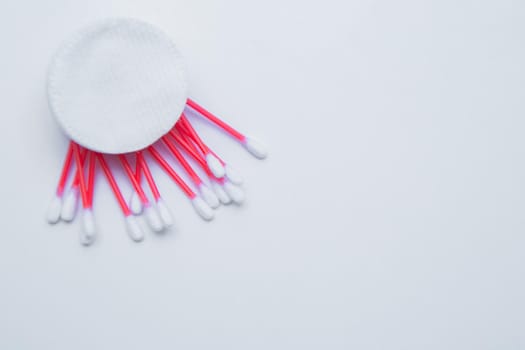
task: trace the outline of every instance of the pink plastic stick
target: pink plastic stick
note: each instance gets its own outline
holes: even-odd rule
[[[167,162],[158,152],[153,146],[148,147],[149,152],[157,162],[164,170],[177,184],[185,193],[191,200],[197,196],[186,183],[180,177]]]
[[[142,151],[138,151],[137,154],[137,161],[143,172],[151,190],[155,201],[157,201],[161,198],[160,193],[157,187],[150,170],[142,154]]]
[[[205,160],[199,152],[191,141],[186,139],[185,137],[176,130],[171,130],[169,134],[174,140],[178,144],[182,147],[184,151],[192,157],[201,167],[206,173],[208,177],[219,183],[223,184],[226,180],[223,178],[219,178],[215,177],[209,168]]]
[[[190,99],[187,100],[187,105],[196,111],[201,115],[221,128],[238,140],[242,142],[244,141],[246,137],[235,129],[211,113],[198,104],[194,101]]]
[[[124,216],[128,217],[128,216],[132,214],[117,184],[113,175],[102,154],[96,154],[102,169],[115,196],[123,212]]]
[[[170,142],[169,140],[166,136],[162,138],[163,143],[167,146],[167,147],[182,166],[191,178],[195,185],[199,186],[202,182],[202,181],[198,175],[177,148],[171,143]]]
[[[141,169],[142,169],[141,165],[139,161],[139,155],[140,151],[138,151],[136,156],[135,171],[135,176],[140,185],[141,181]]]
[[[94,191],[95,178],[96,174],[95,169],[95,164],[96,160],[94,152],[88,151],[89,155],[89,159],[88,178],[88,185],[87,189],[88,193],[88,208],[92,208]]]
[[[195,130],[191,125],[184,114],[182,114],[179,120],[176,124],[180,131],[185,132],[188,136],[192,137],[191,138],[199,148],[204,155],[206,155],[211,152],[210,151],[206,144],[204,143]]]
[[[81,159],[80,148],[79,144],[73,143],[73,151],[77,168],[77,172],[79,180],[79,184],[82,200],[83,209],[84,208],[88,208],[88,199],[85,180],[84,175],[82,157]]]
[[[118,156],[123,166],[125,171],[135,190],[138,194],[141,201],[144,205],[148,205],[149,201],[146,196],[141,186],[137,180],[133,171],[125,156],[126,155],[121,154]]]
[[[74,187],[78,187],[79,185],[79,169],[77,168],[75,172],[75,176],[74,178],[71,186]],[[83,166],[87,155],[88,150],[81,149],[81,160]]]
[[[71,166],[73,155],[73,143],[74,142],[70,141],[63,165],[60,178],[57,187],[56,193],[58,196],[62,196],[67,180]]]

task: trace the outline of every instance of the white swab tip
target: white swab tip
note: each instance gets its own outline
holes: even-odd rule
[[[245,138],[244,144],[245,148],[254,156],[257,158],[262,159],[266,158],[268,154],[266,147],[259,141],[255,139],[247,137]]]
[[[134,215],[139,215],[142,213],[143,209],[143,204],[140,198],[140,197],[136,191],[133,191],[129,201],[129,206],[131,210]]]
[[[162,199],[160,198],[159,198],[156,203],[159,214],[162,221],[165,227],[169,227],[173,225],[173,218],[171,213],[169,209]]]
[[[51,200],[48,207],[46,214],[46,219],[50,224],[54,224],[58,222],[60,218],[61,209],[62,205],[62,197],[57,195],[55,195]]]
[[[241,204],[243,203],[245,199],[245,195],[243,190],[239,187],[228,181],[226,181],[223,187],[225,191],[228,195],[233,201],[233,202],[237,204]]]
[[[80,240],[81,244],[86,245],[90,245],[94,242],[96,234],[96,227],[94,217],[92,211],[89,209],[85,209],[82,214],[82,230],[80,236]]]
[[[214,217],[214,212],[212,208],[201,198],[197,196],[197,197],[193,198],[192,200],[192,204],[197,213],[205,220],[209,221],[213,219]]]
[[[206,156],[206,162],[210,170],[213,174],[215,176],[218,178],[222,178],[225,174],[225,169],[224,167],[217,157],[210,153],[209,152]]]
[[[130,215],[126,217],[126,223],[128,234],[133,241],[137,242],[141,242],[144,238],[144,234],[137,220],[133,215]]]
[[[243,180],[240,174],[233,168],[229,165],[225,165],[225,170],[226,176],[228,179],[228,180],[237,185],[241,185],[243,182]]]
[[[209,187],[202,183],[199,187],[199,190],[203,199],[210,207],[214,209],[219,207],[220,206],[220,202],[216,195]]]
[[[146,206],[148,207],[144,208],[144,213],[146,217],[146,220],[153,231],[157,232],[161,232],[164,228],[164,225],[159,214],[154,206]]]
[[[71,222],[75,218],[77,210],[78,205],[79,191],[77,186],[70,188],[66,194],[64,198],[62,207],[60,215],[63,220],[67,222]]]
[[[212,187],[219,200],[222,204],[227,204],[231,203],[232,200],[231,199],[220,184],[216,182],[212,182]]]

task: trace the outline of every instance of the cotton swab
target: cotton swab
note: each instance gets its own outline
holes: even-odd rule
[[[212,188],[221,203],[226,204],[231,203],[231,199],[226,193],[222,187],[225,181],[225,178],[218,178],[213,175],[206,163],[204,159],[192,143],[186,140],[176,129],[172,129],[169,134],[178,145],[197,162],[206,173],[211,181]]]
[[[219,179],[215,178],[217,182],[219,182],[227,197],[231,199],[234,203],[239,205],[243,203],[245,199],[244,191],[238,186],[229,181],[227,181],[223,178]],[[191,141],[190,141],[181,134],[173,130],[169,134],[177,140],[187,151],[191,153],[192,157],[200,163],[203,168],[207,168],[204,160],[197,150],[196,150]],[[215,188],[219,188],[216,185]],[[189,137],[188,135],[185,136]],[[213,174],[210,175],[213,176]]]
[[[262,159],[267,158],[267,151],[265,146],[257,140],[251,137],[242,134],[226,123],[205,109],[194,101],[190,99],[187,100],[187,105],[204,117],[225,131],[233,137],[239,142],[253,155],[257,158]]]
[[[82,159],[79,145],[75,143],[73,146],[73,151],[76,164],[78,171],[77,171],[83,211],[82,214],[82,230],[80,234],[80,240],[83,245],[88,245],[92,244],[95,238],[95,227],[94,218],[89,204],[89,200],[83,169]]]
[[[212,187],[215,193],[219,199],[223,204],[229,204],[232,200],[223,187],[226,182],[224,178],[218,178],[214,176],[208,167],[205,161],[193,144],[193,143],[185,139],[177,130],[173,129],[170,132],[170,136],[183,148],[185,152],[189,154],[201,167],[207,174],[211,181]]]
[[[139,215],[142,213],[143,209],[143,205],[137,192],[133,189],[128,204],[130,208],[134,215]],[[141,165],[139,161],[138,160],[138,153],[137,151],[136,162],[135,176],[140,185],[142,179],[141,172]]]
[[[113,175],[102,154],[97,153],[97,158],[105,175],[112,190],[120,206],[124,216],[129,236],[133,241],[139,242],[144,239],[144,234],[136,218],[132,214],[115,180]]]
[[[95,168],[95,164],[96,160],[94,152],[89,152],[88,184],[87,185],[87,203],[86,207],[84,207],[82,220],[83,228],[83,235],[81,235],[81,243],[85,245],[89,245],[94,242],[96,234],[96,226],[92,210],[93,198],[94,193],[95,175],[96,177]]]
[[[157,187],[150,170],[143,156],[142,151],[138,151],[136,160],[139,168],[137,170],[136,175],[142,169],[144,173],[147,182],[153,195],[160,217],[165,227],[167,228],[173,225],[173,218],[170,211],[164,202]]]
[[[118,155],[118,156],[128,177],[131,182],[141,201],[143,205],[146,219],[150,227],[156,232],[161,232],[164,228],[162,221],[154,205],[150,203],[143,190],[141,186],[137,180],[126,158],[123,154]]]
[[[63,193],[67,180],[72,161],[73,151],[73,143],[74,142],[70,141],[66,155],[64,161],[63,166],[60,177],[55,194],[51,200],[46,213],[46,219],[50,224],[54,224],[58,222],[60,218],[60,214],[62,206]]]
[[[201,198],[194,193],[191,189],[180,177],[167,162],[158,152],[153,146],[148,147],[149,152],[156,161],[164,170],[177,184],[183,191],[191,201],[194,208],[199,215],[204,219],[208,221],[214,219],[214,212],[212,208]]]
[[[219,178],[223,177],[225,174],[225,170],[223,166],[219,160],[212,154],[210,150],[202,140],[187,119],[184,113],[182,113],[180,118],[176,125],[181,130],[189,135],[199,148],[204,155],[207,164],[210,169],[215,176]]]
[[[71,222],[75,217],[77,211],[79,195],[79,171],[84,168],[79,169],[77,165],[77,168],[75,172],[75,176],[72,183],[70,188],[64,196],[62,207],[60,215],[61,219],[67,222]],[[87,151],[85,150],[81,150],[81,163],[84,167],[84,162],[86,157]]]
[[[220,203],[217,197],[206,185],[201,179],[188,162],[180,152],[170,141],[167,137],[163,137],[162,140],[165,145],[182,166],[188,174],[192,180],[199,190],[202,197],[210,207],[214,209],[219,207]]]
[[[225,176],[233,183],[237,185],[241,185],[243,181],[239,173],[233,168],[225,162],[212,150],[199,138],[195,130],[191,128],[191,126],[187,120],[187,119],[178,125],[179,130],[182,130],[182,137],[188,139],[188,143],[193,146],[194,144],[201,145],[200,147],[201,151],[203,149],[210,154],[215,157],[224,169]]]

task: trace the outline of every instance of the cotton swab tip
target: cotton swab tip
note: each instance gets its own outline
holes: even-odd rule
[[[144,213],[146,217],[146,221],[147,221],[151,229],[155,232],[160,232],[164,229],[164,225],[155,207],[150,205],[145,208],[144,209]]]
[[[241,185],[243,182],[243,180],[240,174],[233,168],[229,165],[225,165],[225,170],[226,176],[228,179],[228,180],[237,185]]]
[[[67,222],[71,222],[75,218],[77,210],[78,205],[79,193],[78,187],[74,186],[67,192],[64,198],[62,207],[60,215],[63,220]]]
[[[255,139],[247,137],[245,138],[244,144],[245,148],[254,156],[257,158],[262,159],[266,158],[268,154],[266,147],[259,141]]]
[[[206,156],[206,162],[209,168],[215,177],[220,178],[224,177],[225,173],[225,169],[224,167],[217,157],[210,153],[209,152]]]
[[[128,234],[133,241],[137,242],[141,242],[144,238],[144,234],[137,220],[137,218],[132,215],[128,215],[125,220],[126,220],[126,223]]]
[[[213,190],[221,203],[224,204],[230,204],[232,200],[231,199],[220,184],[216,182],[212,182],[212,186]]]
[[[159,214],[162,221],[165,227],[171,227],[173,224],[173,218],[171,213],[169,209],[165,203],[162,199],[163,198],[159,198],[156,203]]]
[[[129,201],[129,206],[131,210],[134,215],[139,215],[142,213],[143,209],[143,204],[140,198],[140,197],[136,191],[133,191]]]
[[[48,207],[46,214],[46,219],[49,224],[55,224],[59,221],[60,217],[61,210],[62,204],[62,197],[57,195],[55,195],[51,200]]]
[[[212,208],[201,198],[197,196],[192,199],[192,204],[197,213],[205,220],[208,221],[212,220],[214,217],[214,212]]]
[[[232,200],[233,202],[237,204],[241,204],[243,203],[245,199],[245,195],[243,190],[239,187],[228,181],[226,181],[223,187],[225,191]]]
[[[85,209],[82,213],[82,230],[80,234],[80,240],[81,244],[86,246],[90,245],[94,242],[96,234],[96,227],[94,217],[92,211],[89,209]]]
[[[219,207],[220,206],[220,202],[216,195],[209,187],[202,183],[199,187],[199,190],[203,199],[211,208],[215,209]]]

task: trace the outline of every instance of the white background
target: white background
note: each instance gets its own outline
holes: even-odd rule
[[[0,14],[1,219],[3,224],[0,251],[0,349],[525,349],[525,165],[525,4],[521,1],[427,1],[294,1],[161,1],[97,0],[1,1]],[[221,207],[213,223],[202,222],[176,187],[156,168],[160,186],[177,219],[177,230],[162,236],[150,234],[141,245],[128,239],[122,217],[106,183],[99,180],[94,204],[99,234],[96,244],[88,249],[78,243],[79,224],[47,226],[43,215],[55,187],[67,142],[49,113],[44,83],[48,62],[60,42],[87,22],[111,16],[132,16],[154,23],[173,36],[187,60],[193,97],[243,130],[264,140],[272,154],[261,163],[205,123],[196,123],[208,141],[245,176],[248,199],[244,207]]]

